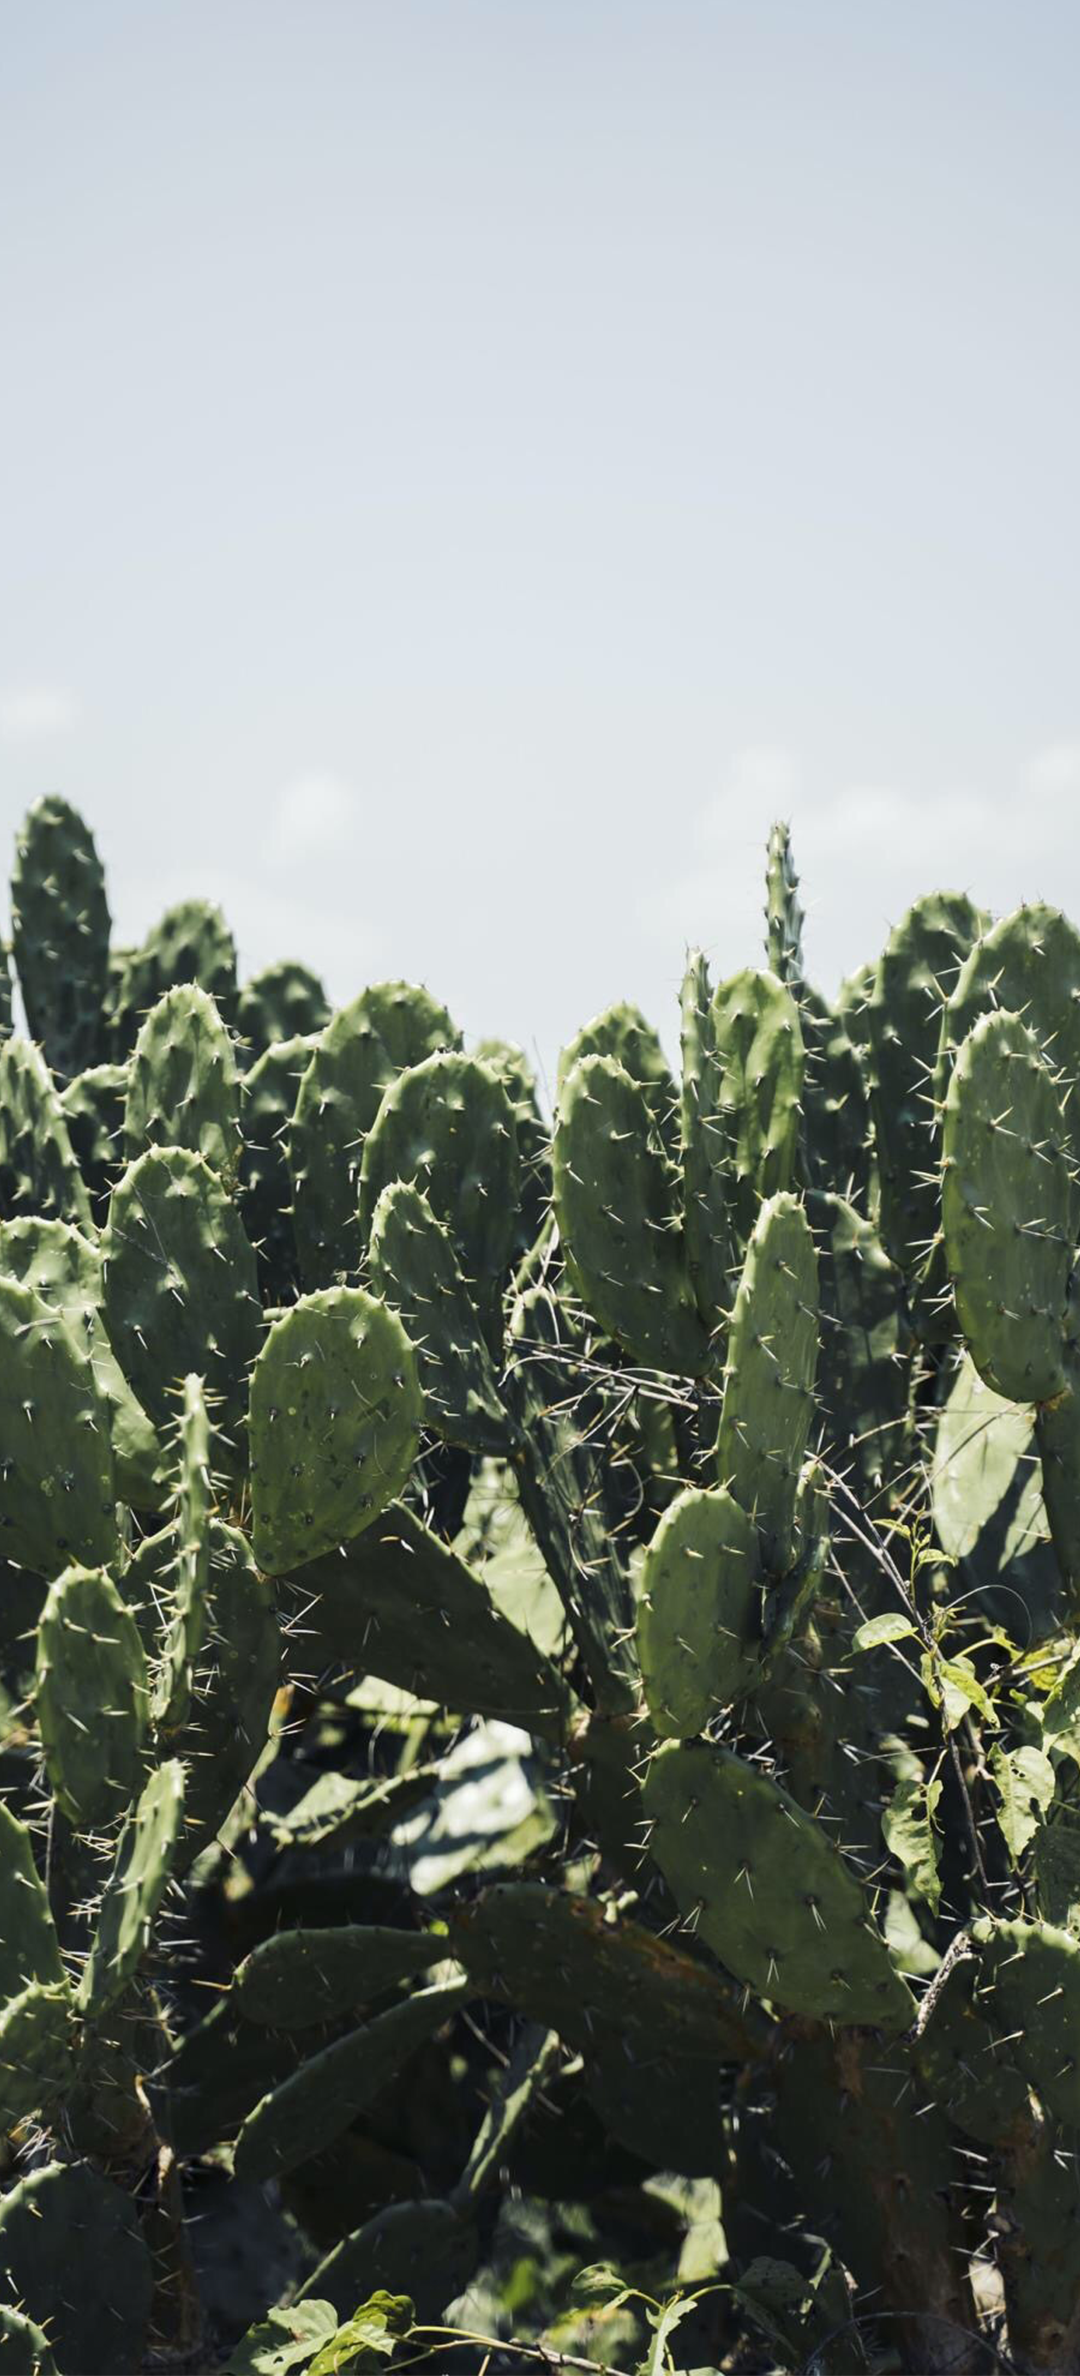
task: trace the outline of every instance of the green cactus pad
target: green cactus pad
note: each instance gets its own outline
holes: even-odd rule
[[[1009,2036],[1011,2055],[1055,2118],[1071,2127],[1080,2124],[1080,1938],[1047,1924],[1020,1920],[978,1923],[974,1932],[980,1946],[980,2004],[999,2033]]]
[[[92,835],[77,811],[58,795],[47,795],[31,808],[17,837],[11,896],[14,953],[29,1027],[52,1069],[68,1077],[96,1062],[101,1055],[108,976],[110,922],[103,871]]]
[[[323,984],[317,975],[300,962],[285,960],[269,966],[241,986],[238,1004],[238,1031],[257,1059],[276,1044],[321,1032],[330,1019],[330,1009]]]
[[[143,2364],[153,2282],[150,2255],[140,2233],[136,2207],[124,2190],[82,2163],[51,2163],[31,2173],[0,2198],[0,2262],[8,2292],[24,2312],[47,2333],[59,2370],[79,2376],[134,2376]]]
[[[418,2048],[437,2033],[471,1993],[468,1982],[449,1981],[419,1991],[311,2057],[256,2105],[241,2127],[235,2150],[235,2169],[238,2180],[262,2182],[292,2169],[322,2150],[348,2127]]]
[[[184,1768],[177,1758],[155,1768],[123,1830],[113,1867],[105,1886],[91,1950],[78,1991],[78,2008],[90,2018],[97,2018],[123,1993],[149,1948],[153,1923],[169,1880],[181,1832],[184,1809]]]
[[[842,1018],[815,989],[805,985],[798,1004],[805,1051],[802,1146],[807,1180],[813,1190],[836,1193],[866,1214],[870,1208],[874,1153],[868,1089],[863,1060]]]
[[[86,1187],[95,1221],[102,1224],[106,1213],[109,1193],[119,1165],[128,1075],[126,1065],[101,1064],[87,1069],[68,1082],[61,1093],[60,1103],[75,1159]]]
[[[288,1135],[288,1160],[294,1198],[294,1225],[302,1281],[310,1290],[326,1286],[357,1268],[363,1249],[358,1204],[360,1163],[364,1142],[378,1113],[384,1091],[399,1072],[444,1048],[457,1048],[461,1038],[449,1015],[424,989],[404,983],[374,985],[333,1016],[317,1040],[301,1082]]]
[[[657,1138],[646,1092],[613,1057],[589,1054],[574,1065],[563,1081],[553,1143],[553,1193],[560,1234],[583,1298],[595,1318],[638,1363],[682,1374],[701,1375],[709,1365],[709,1338],[697,1311],[686,1262],[680,1215],[676,1209],[673,1171]]]
[[[146,1662],[138,1627],[105,1570],[69,1567],[50,1587],[38,1627],[35,1701],[47,1776],[56,1799],[74,1826],[89,1829],[119,1820],[139,1785],[148,1715]]]
[[[550,1222],[551,1169],[550,1164],[550,1135],[541,1111],[534,1072],[522,1048],[494,1037],[478,1042],[472,1053],[494,1071],[504,1084],[514,1110],[519,1162],[519,1209],[516,1251],[527,1254]]]
[[[171,1733],[186,1722],[190,1711],[193,1669],[201,1648],[206,1627],[211,1557],[210,1536],[212,1497],[210,1470],[210,1432],[201,1379],[193,1375],[184,1379],[176,1448],[177,1462],[175,1580],[161,1663],[155,1681],[153,1708],[154,1723],[161,1733]]]
[[[724,1161],[733,1237],[739,1249],[745,1249],[763,1201],[791,1187],[799,1138],[804,1068],[804,1051],[798,1011],[790,991],[771,973],[747,969],[719,985],[713,996],[712,1023],[719,1070],[719,1127],[724,1143]]]
[[[0,2376],[59,2376],[49,2344],[41,2328],[17,2310],[0,2305]]]
[[[644,1090],[653,1125],[665,1150],[674,1156],[677,1146],[678,1094],[657,1034],[637,1006],[620,1001],[601,1012],[580,1029],[560,1053],[557,1070],[557,1102],[561,1104],[563,1090],[576,1064],[594,1054],[611,1058]]]
[[[179,984],[197,983],[213,999],[222,1018],[231,1029],[234,1022],[237,997],[235,944],[221,909],[197,898],[178,904],[165,913],[139,948],[127,951],[114,975],[111,1000],[110,1051],[116,1061],[124,1061],[133,1049],[144,1018],[168,990]]]
[[[341,2318],[348,2318],[355,2306],[380,2290],[409,2299],[418,2320],[438,2321],[463,2292],[476,2266],[479,2249],[476,2229],[438,2198],[391,2203],[338,2245],[320,2263],[302,2289],[301,2298],[330,2301]]]
[[[999,1012],[980,1018],[957,1053],[946,1098],[943,1132],[942,1218],[946,1250],[960,1324],[979,1373],[995,1391],[1019,1403],[1048,1400],[1065,1390],[1063,1355],[1066,1297],[1071,1258],[1071,1178],[1063,1146],[1064,1124],[1055,1088],[1031,1033],[1015,1015]]]
[[[93,1226],[89,1197],[77,1164],[60,1097],[37,1047],[14,1035],[0,1045],[0,1214],[5,1220],[31,1214],[68,1220],[89,1233]]]
[[[952,1560],[972,1560],[983,1592],[1001,1582],[1000,1621],[1017,1629],[1015,1591],[1020,1589],[1038,1635],[1051,1630],[1059,1583],[1049,1540],[1032,1412],[996,1394],[981,1377],[965,1352],[948,1384],[938,1418],[931,1471],[934,1520],[940,1546]]]
[[[295,1581],[302,1595],[303,1621],[326,1656],[448,1707],[502,1718],[542,1733],[562,1731],[569,1697],[555,1669],[522,1632],[497,1610],[480,1576],[460,1560],[403,1504],[394,1504],[353,1547],[302,1568]]]
[[[102,1245],[106,1324],[113,1351],[154,1425],[167,1430],[176,1420],[178,1382],[191,1372],[201,1376],[214,1412],[218,1458],[238,1458],[235,1433],[246,1411],[248,1373],[258,1344],[261,1324],[254,1256],[233,1204],[203,1159],[183,1148],[151,1149],[128,1168],[114,1190]]]
[[[766,951],[770,971],[786,986],[795,989],[801,985],[804,972],[802,935],[805,918],[799,894],[799,878],[795,870],[789,825],[779,820],[769,831],[766,860]]]
[[[71,2048],[71,1998],[66,1983],[47,1987],[35,1982],[0,2008],[0,2123],[4,2130],[33,2115],[42,2115],[70,2090],[75,2072]],[[0,2370],[4,2362],[0,2351]]]
[[[64,1976],[58,1941],[44,1886],[38,1876],[29,1833],[4,1801],[0,1801],[0,2004],[37,1982],[48,1989],[63,1982]]]
[[[1017,1014],[1034,1035],[1040,1052],[1057,1081],[1068,1124],[1074,1158],[1080,1159],[1080,1137],[1077,1133],[1077,1098],[1080,1081],[1080,933],[1069,919],[1053,908],[1035,901],[1002,918],[974,942],[951,991],[942,1020],[935,1084],[938,1096],[944,1098],[956,1053],[978,1019],[993,1010]]]
[[[911,1342],[903,1314],[902,1276],[887,1254],[873,1225],[841,1196],[812,1191],[805,1204],[817,1254],[822,1329],[816,1380],[817,1402],[825,1417],[827,1440],[834,1462],[845,1475],[855,1475],[867,1497],[878,1494],[901,1470],[909,1456],[908,1433],[909,1378],[905,1357]]]
[[[745,2012],[737,1997],[705,1963],[595,1899],[526,1881],[491,1885],[452,1918],[449,1944],[482,1995],[556,2029],[567,2042],[587,2052],[598,2035],[608,2031],[642,2048],[662,2037],[667,2054],[683,2057],[711,2056],[718,2062],[754,2062],[766,2051],[766,2024]]]
[[[1080,1937],[1080,1825],[1063,1810],[1057,1822],[1041,1824],[1033,1842],[1033,1858],[1039,1909],[1046,1923]]]
[[[200,1155],[228,1186],[235,1177],[241,1150],[240,1091],[233,1045],[212,998],[196,983],[174,985],[150,1010],[140,1029],[130,1061],[123,1130],[124,1156],[130,1163],[151,1146],[182,1146]]]
[[[50,1579],[75,1562],[93,1566],[109,1564],[116,1550],[115,1484],[108,1408],[89,1358],[74,1329],[30,1289],[0,1275],[0,1545],[6,1558]]]
[[[733,1294],[735,1265],[729,1211],[726,1121],[720,1110],[721,1072],[708,970],[701,951],[690,953],[683,983],[681,999],[683,1232],[687,1268],[701,1321],[712,1335],[725,1323]]]
[[[209,1570],[201,1644],[192,1669],[190,1706],[183,1724],[170,1737],[170,1746],[185,1764],[184,1826],[173,1862],[181,1873],[221,1826],[264,1751],[281,1672],[281,1643],[270,1582],[258,1572],[243,1534],[211,1518],[209,1529]],[[175,1527],[145,1542],[125,1577],[125,1590],[172,1606],[177,1584],[178,1531]]]
[[[292,1212],[292,1189],[285,1147],[288,1125],[296,1104],[301,1079],[311,1059],[313,1041],[298,1036],[275,1043],[258,1058],[244,1079],[243,1112],[244,1145],[241,1156],[237,1197],[246,1233],[255,1249],[261,1288],[272,1302],[291,1301],[300,1280]]]
[[[783,1576],[795,1556],[794,1526],[796,1498],[812,1413],[818,1345],[818,1291],[813,1237],[805,1213],[794,1197],[785,1192],[763,1204],[749,1242],[729,1332],[723,1403],[715,1454],[717,1478],[757,1525],[765,1567],[774,1576]]]
[[[33,1290],[44,1303],[61,1314],[87,1358],[108,1408],[118,1498],[139,1509],[156,1506],[160,1496],[161,1442],[118,1364],[106,1333],[101,1256],[97,1242],[60,1220],[29,1218],[0,1223],[0,1273]]]
[[[450,1441],[478,1453],[507,1451],[513,1431],[499,1394],[493,1365],[471,1292],[464,1276],[449,1228],[436,1217],[425,1194],[409,1182],[398,1181],[383,1190],[374,1209],[369,1246],[370,1275],[374,1289],[400,1317],[416,1353],[427,1424]]]
[[[261,1942],[238,1967],[233,1986],[245,2017],[275,2028],[296,2029],[335,2020],[447,1958],[446,1937],[360,1925],[279,1932]]]
[[[661,1747],[649,1763],[643,1790],[645,1815],[653,1826],[649,1848],[685,1917],[695,1917],[695,1933],[735,1975],[764,1999],[791,2011],[844,2024],[873,2025],[892,2032],[907,2027],[915,2012],[909,1990],[893,1968],[884,1941],[869,1925],[864,1889],[824,1832],[776,1783],[729,1752],[696,1743]]]
[[[434,1215],[447,1226],[464,1275],[489,1336],[501,1341],[501,1293],[515,1243],[519,1189],[519,1165],[514,1110],[502,1080],[488,1065],[454,1051],[445,1051],[405,1070],[387,1088],[363,1150],[360,1178],[361,1219],[365,1235],[370,1234],[375,1207],[384,1190],[398,1180],[414,1183],[422,1190]]]
[[[355,1537],[371,1524],[405,1484],[417,1453],[423,1401],[414,1352],[396,1315],[360,1289],[333,1288],[305,1297],[271,1326],[252,1372],[249,1421],[254,1556],[265,1573],[282,1574]]]
[[[711,1718],[745,1694],[755,1677],[760,1640],[762,1592],[757,1533],[752,1522],[728,1492],[686,1488],[661,1519],[644,1558],[637,1628],[638,1655],[653,1727],[663,1737],[687,1738],[701,1731]]]
[[[880,1229],[888,1253],[908,1277],[914,1279],[926,1263],[937,1226],[933,1077],[944,1007],[981,924],[980,914],[965,895],[943,891],[918,899],[896,926],[879,961],[870,993],[866,1018],[872,1075],[871,1100],[880,1170]]]
[[[561,1300],[541,1286],[519,1295],[512,1309],[508,1334],[513,1363],[503,1386],[515,1423],[514,1473],[522,1508],[561,1601],[600,1705],[610,1710],[630,1707],[638,1694],[632,1645],[634,1606],[617,1530],[626,1509],[612,1510],[610,1465],[598,1447],[609,1410],[591,1391],[575,1357],[582,1350]]]

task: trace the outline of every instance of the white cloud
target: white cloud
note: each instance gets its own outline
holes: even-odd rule
[[[73,694],[63,687],[44,685],[0,688],[0,739],[11,744],[41,740],[69,732],[77,719],[78,705]]]
[[[279,792],[267,850],[272,862],[279,866],[291,865],[310,857],[338,852],[349,835],[358,812],[356,796],[344,779],[329,771],[309,770],[292,779]]]

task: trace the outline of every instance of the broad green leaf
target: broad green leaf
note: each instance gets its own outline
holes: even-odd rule
[[[224,2376],[286,2376],[287,2371],[304,2363],[337,2331],[337,2314],[331,2302],[309,2299],[297,2303],[288,2309],[272,2309],[265,2320],[252,2327],[236,2347],[224,2372]]]
[[[936,1912],[940,1901],[941,1885],[938,1867],[938,1851],[932,1820],[941,1794],[942,1783],[936,1779],[927,1785],[920,1780],[903,1780],[898,1783],[889,1806],[882,1815],[882,1832],[889,1850],[905,1868],[912,1890]]]
[[[308,2371],[308,2376],[337,2376],[337,2371],[362,2369],[371,2365],[372,2359],[392,2357],[398,2342],[408,2337],[415,2322],[414,2305],[410,2299],[380,2290],[371,2296],[321,2350]]]
[[[881,1614],[860,1624],[853,1637],[852,1648],[857,1652],[867,1651],[911,1637],[917,1632],[911,1620],[898,1611],[890,1611]]]
[[[638,2376],[677,2376],[671,2355],[667,2347],[670,2336],[695,2305],[695,2297],[691,2295],[678,2296],[661,2311],[655,2321],[655,2332],[646,2360],[640,2364]]]
[[[1049,1758],[1039,1748],[1028,1746],[1006,1752],[995,1745],[990,1756],[991,1769],[1001,1802],[997,1815],[998,1824],[1013,1861],[1017,1862],[1039,1827],[1040,1819],[1055,1795],[1055,1773]]]
[[[970,1660],[961,1655],[949,1660],[939,1659],[927,1652],[921,1663],[922,1680],[933,1705],[943,1707],[947,1731],[954,1731],[971,1708],[975,1709],[989,1725],[997,1729],[999,1720]]]

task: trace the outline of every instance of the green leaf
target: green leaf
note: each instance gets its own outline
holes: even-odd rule
[[[864,1652],[911,1637],[917,1632],[911,1620],[898,1611],[888,1611],[864,1622],[857,1629],[853,1637],[852,1647],[855,1652]]]
[[[677,2376],[672,2358],[667,2346],[669,2337],[694,2306],[696,2297],[690,2295],[675,2297],[654,2319],[650,2317],[649,2323],[655,2325],[654,2337],[645,2361],[640,2364],[638,2376]]]
[[[889,1850],[905,1868],[912,1891],[936,1912],[940,1901],[941,1885],[938,1867],[938,1849],[932,1821],[941,1793],[942,1783],[936,1779],[928,1785],[921,1780],[908,1779],[898,1783],[889,1806],[882,1815],[882,1832]]]
[[[317,2300],[304,2300],[287,2309],[272,2309],[265,2320],[252,2327],[237,2346],[224,2371],[224,2376],[285,2376],[285,2372],[311,2359],[312,2355],[337,2330],[337,2313],[331,2303]]]
[[[308,2371],[308,2376],[335,2376],[338,2370],[366,2368],[373,2358],[391,2358],[398,2342],[409,2336],[415,2322],[414,2305],[410,2299],[380,2290],[371,2296],[321,2350]]]
[[[1006,1752],[996,1746],[992,1749],[990,1760],[994,1780],[1001,1801],[996,1820],[1015,1864],[1039,1828],[1040,1818],[1049,1806],[1055,1794],[1055,1773],[1049,1758],[1039,1748],[1028,1746]]]
[[[997,1729],[999,1720],[985,1689],[969,1659],[961,1655],[949,1660],[936,1658],[927,1653],[922,1662],[922,1679],[933,1704],[943,1707],[947,1731],[954,1731],[971,1708],[976,1709],[986,1723]]]

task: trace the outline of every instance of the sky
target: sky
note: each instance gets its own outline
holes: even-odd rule
[[[338,0],[6,0],[0,11],[0,848],[33,798],[59,789],[86,814],[107,867],[116,938],[132,941],[176,898],[202,893],[226,907],[246,971],[287,954],[316,965],[337,1002],[376,978],[423,978],[473,1034],[518,1039],[551,1075],[558,1045],[612,998],[636,999],[673,1044],[685,948],[701,943],[718,978],[761,958],[762,847],[773,816],[791,819],[807,912],[808,969],[825,989],[868,956],[921,889],[964,888],[998,912],[1042,895],[1080,915],[1080,283],[1080,10],[1065,0]]]

